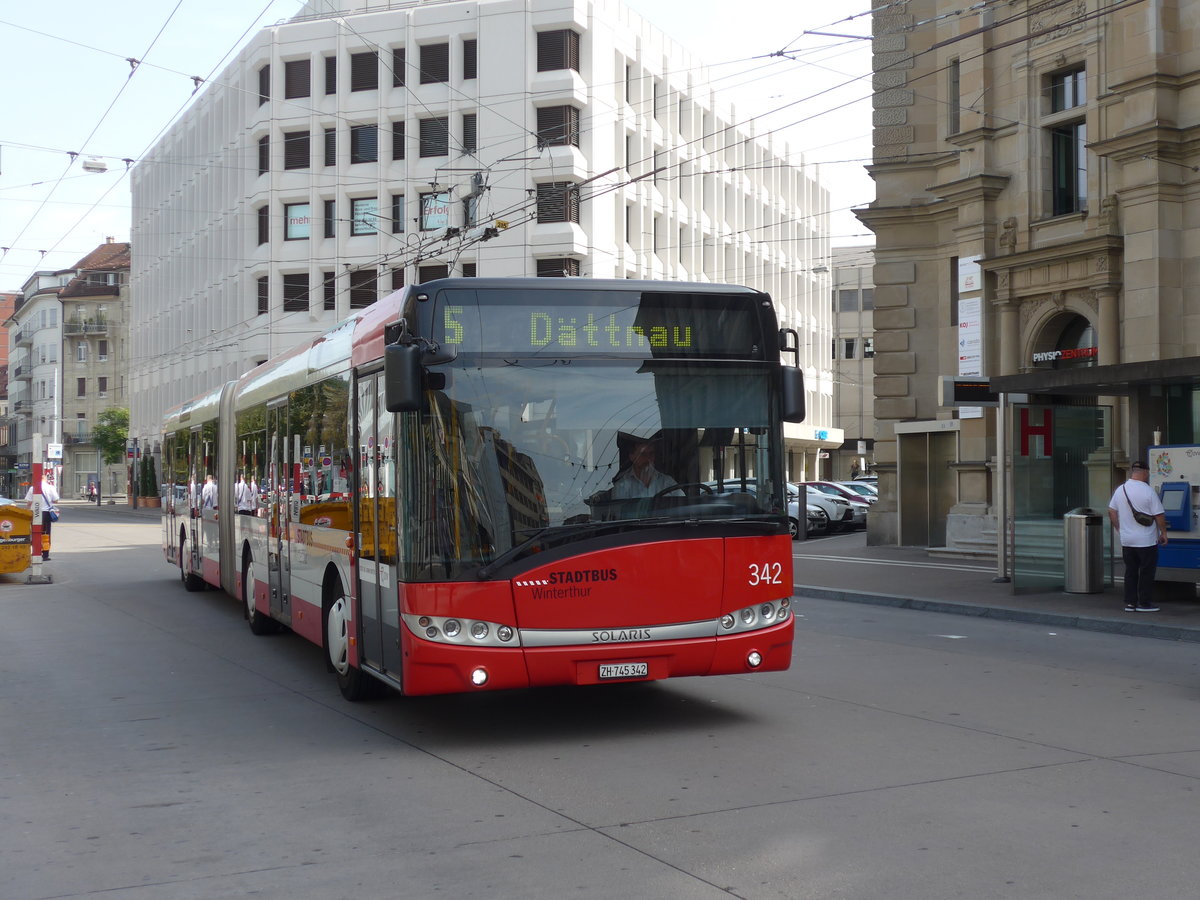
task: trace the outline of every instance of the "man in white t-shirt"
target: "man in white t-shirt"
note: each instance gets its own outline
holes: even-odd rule
[[[60,497],[51,477],[43,475],[40,492],[43,498],[42,519],[43,550],[41,558],[45,561],[50,560],[49,543],[52,522],[51,512],[59,501]],[[34,494],[32,483],[24,500],[32,506]]]
[[[1160,608],[1153,603],[1153,587],[1158,558],[1158,546],[1167,544],[1166,525],[1164,509],[1156,491],[1149,484],[1149,469],[1146,462],[1139,460],[1132,463],[1127,481],[1116,489],[1109,504],[1108,515],[1113,528],[1118,530],[1125,567],[1124,590],[1126,611],[1153,612]],[[1149,524],[1141,524],[1136,520],[1135,513],[1150,519]]]

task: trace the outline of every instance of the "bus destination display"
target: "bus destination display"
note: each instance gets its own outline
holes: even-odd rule
[[[760,320],[749,296],[740,296],[596,292],[550,293],[545,304],[511,303],[511,294],[503,298],[506,302],[493,302],[487,291],[448,291],[439,296],[435,337],[439,342],[462,353],[491,353],[545,356],[615,356],[641,358],[762,358],[764,342]]]

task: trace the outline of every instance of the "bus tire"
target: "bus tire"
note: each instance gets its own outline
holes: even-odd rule
[[[204,590],[206,585],[203,579],[198,574],[185,572],[184,562],[187,555],[187,543],[186,530],[181,529],[178,547],[178,558],[181,580],[186,590],[190,592],[196,592]]]
[[[350,664],[349,659],[351,620],[351,607],[340,579],[336,577],[327,582],[324,604],[324,641],[328,665],[334,672],[339,689],[344,698],[355,703],[373,696],[373,680],[359,669]]]
[[[243,611],[251,632],[256,635],[261,636],[273,633],[276,629],[276,623],[271,619],[257,610],[255,605],[254,590],[254,568],[252,556],[248,550],[243,554],[242,577],[242,593]]]

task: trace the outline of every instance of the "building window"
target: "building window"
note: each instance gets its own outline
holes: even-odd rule
[[[269,278],[265,276],[257,278],[257,315],[266,315],[269,311]]]
[[[259,95],[259,106],[265,104],[270,99],[270,65],[264,65],[259,69],[258,74],[259,87],[258,91]]]
[[[323,224],[324,222],[323,235],[326,238],[336,238],[336,200],[323,200]]]
[[[960,73],[960,64],[958,59],[951,59],[947,67],[947,134],[952,135],[959,133],[961,126],[960,110],[961,104]]]
[[[1050,113],[1054,118],[1047,128],[1050,151],[1050,193],[1052,216],[1081,212],[1087,208],[1087,144],[1086,122],[1081,116],[1086,102],[1086,77],[1083,67],[1053,74],[1049,79]],[[1064,118],[1076,109],[1079,115],[1071,118]]]
[[[1081,122],[1058,126],[1050,129],[1051,151],[1051,177],[1052,213],[1057,216],[1086,210],[1087,170],[1086,147],[1086,124]]]
[[[538,277],[578,277],[580,273],[580,261],[572,258],[555,258],[551,259],[536,259],[536,273]]]
[[[323,162],[325,166],[331,167],[336,165],[336,128],[324,128],[323,151]]]
[[[844,338],[842,342],[843,344],[843,351],[842,358],[848,360],[852,360],[856,358],[856,350],[857,338]]]
[[[466,39],[462,41],[463,57],[463,80],[471,80],[477,78],[477,39]]]
[[[477,263],[471,262],[469,263],[463,263],[461,269],[462,277],[471,278],[477,277]]]
[[[98,343],[98,361],[104,362],[108,360],[108,340],[100,340]]]
[[[405,270],[402,266],[391,269],[391,289],[394,291],[399,290],[404,287],[405,281]]]
[[[76,362],[87,362],[87,343],[84,341],[79,341],[76,345]]]
[[[863,358],[868,359],[873,358],[874,354],[873,343],[873,337],[863,337]]]
[[[351,201],[352,235],[368,235],[377,233],[378,209],[378,197],[356,198]]]
[[[350,144],[351,164],[358,163],[374,162],[378,160],[378,130],[376,125],[359,125],[350,127]]]
[[[311,159],[310,135],[308,131],[284,133],[284,167],[289,170],[309,168]]]
[[[838,291],[838,302],[837,311],[844,313],[857,313],[859,310],[859,292],[855,289],[843,290]]]
[[[449,267],[445,264],[431,264],[418,267],[418,283],[423,284],[432,281],[449,277]]]
[[[351,54],[351,92],[371,90],[376,90],[378,86],[378,60],[376,51]]]
[[[257,244],[261,245],[269,242],[269,222],[270,216],[269,211],[269,207],[264,206],[257,209],[256,213],[257,217]]]
[[[464,153],[469,154],[475,154],[477,150],[477,113],[468,113],[462,115],[462,145]]]
[[[263,136],[258,141],[258,175],[266,174],[269,170],[270,155],[269,136]]]
[[[77,378],[77,392],[76,397],[81,398],[86,397],[86,378]]]
[[[579,146],[580,110],[571,106],[540,107],[537,111],[537,136],[539,147],[550,146]]]
[[[98,376],[98,396],[102,398],[107,397],[108,391],[108,378],[105,376]]]
[[[861,292],[861,307],[863,311],[870,311],[874,309],[873,298],[873,288],[864,288]]]
[[[404,195],[393,195],[391,199],[391,229],[392,233],[401,233],[405,231],[404,218],[405,206],[404,199]]]
[[[579,193],[578,186],[571,182],[551,182],[537,185],[537,223],[579,222]]]
[[[432,44],[419,47],[420,59],[420,84],[449,83],[449,44]]]
[[[1086,105],[1086,84],[1085,71],[1083,67],[1054,75],[1050,78],[1051,104],[1051,112],[1060,112]]]
[[[337,89],[337,56],[328,56],[324,58],[324,93],[327,95],[335,94]]]
[[[392,50],[392,83],[393,87],[403,87],[405,84],[406,50],[403,48],[397,48]]]
[[[311,229],[311,208],[309,203],[285,204],[285,240],[309,240]]]
[[[423,158],[449,155],[449,117],[437,117],[433,118],[420,120],[419,149],[419,155]]]
[[[406,133],[404,121],[397,121],[392,123],[392,160],[405,160],[405,145]]]
[[[375,303],[377,299],[377,276],[374,270],[358,270],[350,273],[350,300],[349,304],[351,309],[358,309],[365,308]]]
[[[580,43],[580,34],[568,29],[555,30],[537,33],[537,72],[570,69],[580,71],[579,53]]]
[[[309,98],[311,91],[311,64],[309,59],[285,62],[285,99]]]
[[[309,277],[307,273],[282,274],[283,312],[293,312],[308,311]]]
[[[323,308],[327,311],[332,311],[336,309],[336,273],[333,271],[322,272],[323,301]]]

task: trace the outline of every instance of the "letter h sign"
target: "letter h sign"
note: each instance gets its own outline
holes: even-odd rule
[[[1020,456],[1027,457],[1031,455],[1031,444],[1034,451],[1032,455],[1038,458],[1050,458],[1053,453],[1053,410],[1045,406],[1040,409],[1042,420],[1040,426],[1030,423],[1030,408],[1026,407],[1020,410],[1020,426],[1019,430],[1020,448]],[[1041,439],[1040,453],[1034,441],[1037,437]]]

